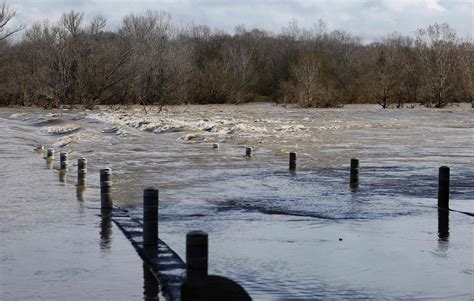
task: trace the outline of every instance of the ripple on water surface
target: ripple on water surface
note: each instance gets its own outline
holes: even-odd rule
[[[153,108],[147,116],[137,108],[119,112],[107,111],[45,116],[43,111],[12,115],[13,120],[37,123],[36,128],[80,123],[81,129],[71,133],[51,134],[39,133],[46,143],[27,136],[30,145],[54,143],[72,152],[73,156],[87,155],[92,172],[108,164],[114,169],[114,186],[117,204],[130,206],[137,217],[141,216],[142,188],[151,185],[160,187],[160,232],[165,241],[184,258],[184,235],[188,230],[203,229],[210,234],[210,268],[212,273],[228,276],[242,284],[256,300],[367,299],[427,298],[434,297],[468,299],[472,294],[472,267],[466,267],[472,256],[472,218],[455,212],[438,215],[436,204],[438,166],[451,166],[451,205],[471,212],[474,191],[472,163],[474,156],[472,111],[460,108],[450,112],[442,110],[380,110],[366,106],[329,110],[290,110],[268,105],[181,107],[167,108],[159,115]],[[348,165],[351,156],[361,159],[360,184],[357,189],[350,189]],[[288,151],[298,152],[298,170],[295,174],[288,173]],[[246,146],[254,146],[254,158],[242,158]],[[213,142],[219,142],[219,149],[212,149]],[[47,122],[40,118],[64,120]],[[91,182],[98,180],[91,172]]]

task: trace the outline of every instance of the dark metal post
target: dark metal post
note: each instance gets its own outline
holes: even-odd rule
[[[202,279],[208,276],[208,235],[203,231],[189,231],[186,237],[186,249],[187,281],[193,281]]]
[[[245,157],[250,158],[252,157],[252,149],[253,151],[252,147],[246,147]]]
[[[83,186],[83,187],[87,186],[87,159],[83,157],[78,159],[78,186]]]
[[[144,248],[154,249],[158,247],[158,219],[159,197],[159,191],[153,187],[149,187],[144,190],[143,201],[143,240]]]
[[[54,158],[54,149],[49,149],[48,148],[47,153],[46,159],[51,160],[55,159]]]
[[[296,156],[296,152],[290,152],[289,155],[289,170],[291,171],[295,171],[296,169],[296,162],[297,158]]]
[[[67,170],[68,168],[68,153],[66,152],[60,152],[60,169],[63,170]]]
[[[352,158],[350,162],[350,184],[353,188],[354,187],[358,186],[359,182],[359,160],[355,158]]]
[[[450,179],[450,168],[446,166],[443,166],[439,168],[438,196],[438,207],[441,208],[445,209],[449,209],[449,201]]]
[[[100,169],[100,177],[101,199],[101,209],[111,209],[113,208],[112,191],[112,182],[111,180],[112,172],[110,168]]]

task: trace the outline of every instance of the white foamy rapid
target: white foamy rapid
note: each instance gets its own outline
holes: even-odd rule
[[[42,131],[48,134],[69,134],[77,131],[81,129],[82,127],[81,125],[73,123],[68,124],[55,126],[49,126],[43,127]]]
[[[177,108],[172,108],[168,111],[163,111],[159,113],[152,111],[148,114],[136,109],[132,112],[116,111],[105,110],[99,113],[92,113],[88,115],[89,118],[99,120],[108,124],[113,128],[129,127],[143,131],[158,133],[183,132],[177,140],[184,142],[198,142],[221,141],[234,138],[251,138],[256,139],[268,137],[274,137],[299,136],[305,135],[307,131],[307,127],[297,121],[278,118],[261,118],[264,112],[255,112],[249,111],[252,115],[242,114],[234,114],[227,106],[220,109],[216,106],[212,106],[205,110],[194,110],[194,107],[187,110],[181,111]]]

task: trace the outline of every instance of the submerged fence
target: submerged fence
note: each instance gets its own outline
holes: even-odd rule
[[[102,219],[112,219],[130,241],[151,272],[158,281],[164,295],[170,300],[251,300],[249,294],[237,283],[227,278],[208,274],[208,234],[202,231],[192,231],[186,234],[186,263],[166,243],[159,238],[159,190],[153,187],[145,188],[143,192],[143,221],[131,217],[128,211],[113,205],[112,191],[113,185],[111,168],[102,168],[100,172],[100,205]],[[442,165],[439,169],[438,180],[438,230],[441,239],[443,235],[449,235],[449,212],[450,168]],[[77,160],[77,195],[80,200],[87,186],[87,159],[82,157]],[[353,157],[350,161],[349,183],[350,189],[356,189],[360,182],[360,161]],[[59,165],[60,179],[63,179],[69,168],[67,152],[61,152]],[[297,152],[289,152],[288,170],[294,173],[297,169]],[[48,149],[44,157],[51,169],[55,153],[54,149]],[[245,158],[251,158],[253,154],[253,148],[247,147],[245,151]],[[42,154],[46,151],[43,146],[35,148],[38,153]],[[212,148],[220,148],[215,143]],[[471,215],[471,213],[461,212]]]

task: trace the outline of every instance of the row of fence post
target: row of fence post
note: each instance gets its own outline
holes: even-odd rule
[[[439,168],[438,183],[438,207],[445,209],[449,209],[449,200],[450,178],[450,168],[446,166],[442,166]],[[350,161],[350,187],[355,188],[359,186],[359,179],[360,163],[358,159],[352,158]],[[297,157],[296,152],[289,152],[289,171],[296,171],[296,166]],[[245,157],[249,158],[252,157],[252,147],[246,147],[246,153]]]
[[[438,181],[438,207],[445,209],[449,209],[450,170],[450,168],[446,166],[442,166],[439,168]],[[109,209],[113,207],[112,196],[112,172],[110,168],[105,168],[100,170],[101,209]],[[353,157],[350,161],[350,186],[354,188],[358,187],[359,183],[360,161]],[[78,159],[78,186],[83,187],[87,186],[87,181],[86,177],[87,173],[87,159],[82,157]],[[60,152],[60,170],[68,170],[68,152]],[[289,171],[296,171],[296,163],[297,159],[296,152],[289,152]],[[48,149],[47,152],[46,159],[50,161],[54,159],[55,149]],[[252,157],[253,148],[247,146],[245,156],[248,157]],[[41,146],[36,149],[45,149]]]
[[[202,231],[189,231],[186,237],[186,279],[181,288],[182,300],[224,300],[233,295],[232,300],[251,300],[246,291],[238,284],[231,280],[224,277],[208,275],[208,234]],[[158,251],[159,237],[159,190],[149,186],[143,192],[143,249]],[[112,169],[103,167],[100,171],[100,190],[101,210],[113,210],[112,187]],[[439,169],[438,182],[438,206],[440,210],[449,208],[449,194],[450,168],[442,165]],[[82,157],[78,159],[77,186],[87,187],[87,159]],[[358,159],[354,158],[350,160],[350,187],[357,187],[359,183],[359,174],[360,164]],[[60,171],[68,171],[68,153],[60,152]],[[289,152],[289,167],[290,171],[296,170],[296,152]],[[54,149],[48,149],[46,156],[47,161],[54,161]],[[246,157],[252,157],[252,148],[246,148]]]
[[[208,275],[208,235],[203,231],[189,231],[186,236],[186,278],[181,287],[181,299],[185,301],[212,300],[252,300],[247,292],[237,283],[227,278],[213,275]],[[159,242],[159,191],[151,186],[143,190],[143,232],[142,230],[143,247],[146,254],[157,254]],[[109,168],[100,169],[100,189],[101,209],[103,213],[111,212],[113,208],[112,189],[112,170]],[[83,187],[87,186],[87,159],[82,157],[78,159],[77,182],[77,186]],[[65,152],[60,152],[60,172],[65,172],[68,168],[68,154]],[[54,160],[54,149],[48,149],[46,157],[48,161]]]

